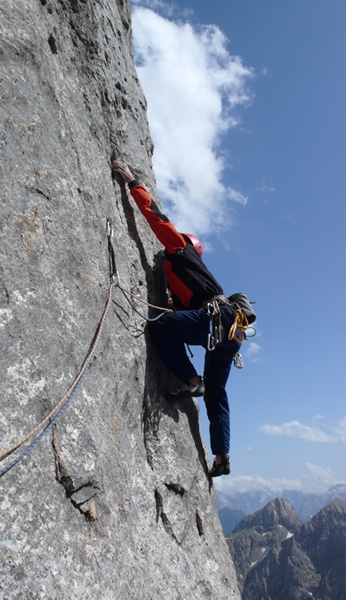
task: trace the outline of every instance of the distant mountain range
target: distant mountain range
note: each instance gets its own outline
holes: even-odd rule
[[[346,600],[346,502],[336,499],[322,509],[306,524],[302,524],[289,501],[282,498],[277,498],[253,515],[245,517],[237,526],[231,535],[225,537],[236,568],[239,588],[242,595],[242,600]]]
[[[295,512],[303,523],[308,521],[324,507],[332,502],[336,498],[346,501],[346,484],[338,484],[321,493],[305,493],[300,491],[288,490],[284,490],[281,492],[274,492],[268,489],[264,489],[250,492],[238,492],[231,495],[227,495],[217,492],[217,504],[220,520],[225,534],[231,533],[236,525],[247,515],[249,515],[261,509],[269,502],[275,498],[280,497],[289,500],[293,507]]]

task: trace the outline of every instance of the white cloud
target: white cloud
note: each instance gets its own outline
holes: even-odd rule
[[[215,480],[215,485],[217,490],[226,494],[231,494],[237,492],[247,492],[260,490],[264,490],[270,492],[278,493],[278,494],[284,490],[303,490],[303,485],[301,479],[271,478],[264,478],[258,475],[256,476],[234,476],[231,478],[219,478],[219,480]]]
[[[168,19],[142,6],[135,6],[133,12],[134,45],[138,72],[148,103],[148,115],[151,133],[155,145],[154,166],[159,194],[171,219],[180,230],[192,229],[201,236],[230,227],[233,203],[247,204],[247,197],[240,191],[224,185],[222,181],[223,172],[226,165],[220,146],[224,133],[239,123],[237,109],[247,104],[250,98],[246,87],[253,72],[244,66],[240,58],[229,54],[227,47],[227,40],[219,28],[210,24],[194,28],[191,24]]]
[[[260,358],[259,356],[261,351],[261,347],[258,343],[254,342],[249,342],[249,344],[246,350],[246,356],[253,362],[257,362]]]
[[[334,471],[330,468],[323,467],[306,463],[305,465],[308,473],[306,478],[309,483],[309,488],[317,488],[318,490],[323,489],[327,489],[332,486],[337,484],[338,480],[335,475]]]
[[[346,417],[342,418],[344,419],[341,419],[337,426],[333,427],[333,431],[335,436],[339,442],[346,443]]]
[[[336,441],[335,437],[327,434],[321,429],[302,424],[298,421],[293,421],[279,425],[267,424],[259,427],[259,430],[264,434],[280,436],[287,436],[302,439],[311,442],[317,442],[332,443]]]
[[[218,491],[227,494],[231,494],[239,492],[250,492],[261,491],[280,495],[286,490],[290,490],[319,493],[324,492],[333,486],[343,482],[338,479],[331,468],[314,465],[306,462],[299,478],[294,479],[282,478],[264,478],[258,475],[252,476],[234,476],[231,478],[221,478],[215,481],[215,485]]]
[[[325,418],[322,415],[318,414],[314,416],[311,421],[313,423],[317,423],[317,422],[322,420]]]
[[[263,433],[268,435],[287,436],[302,439],[311,442],[334,443],[346,443],[346,417],[344,417],[335,425],[328,427],[329,433],[325,431],[320,427],[305,425],[297,421],[288,422],[280,425],[268,424],[259,427],[259,430]],[[322,415],[315,415],[312,420],[313,423],[323,420]]]

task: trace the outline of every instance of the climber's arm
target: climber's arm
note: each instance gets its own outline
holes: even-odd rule
[[[186,246],[186,242],[183,237],[165,215],[161,213],[157,205],[152,199],[146,189],[135,178],[127,165],[114,160],[113,165],[113,170],[118,172],[129,186],[131,194],[137,205],[140,210],[158,239],[164,245],[168,252],[172,254],[176,253],[178,249],[184,249]]]

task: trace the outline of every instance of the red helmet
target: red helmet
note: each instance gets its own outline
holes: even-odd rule
[[[194,235],[189,233],[183,233],[182,235],[188,243],[192,244],[198,253],[201,258],[203,254],[203,248],[201,243],[198,238]]]

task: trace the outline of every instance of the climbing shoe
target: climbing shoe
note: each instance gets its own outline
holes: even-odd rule
[[[171,402],[174,402],[184,398],[204,396],[205,390],[204,384],[202,380],[198,385],[185,384],[177,389],[166,394],[166,399]]]
[[[216,463],[214,458],[213,466],[209,471],[209,476],[213,477],[217,477],[223,475],[229,475],[231,470],[230,467],[229,455],[226,455],[222,457],[222,462],[219,464]]]

